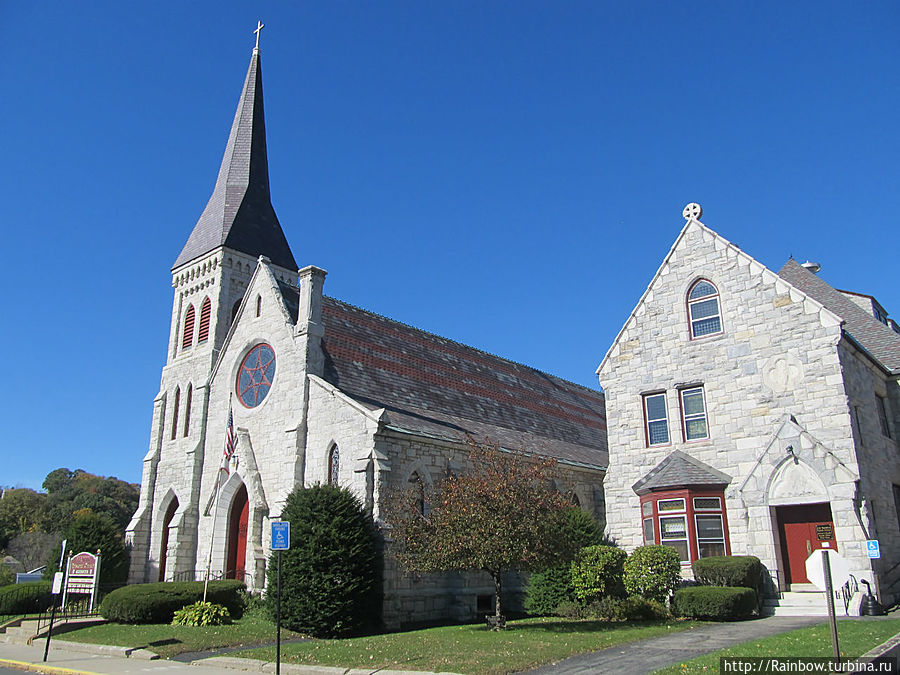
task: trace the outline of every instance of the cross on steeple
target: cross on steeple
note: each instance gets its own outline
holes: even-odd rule
[[[258,27],[253,31],[256,35],[256,41],[255,50],[259,50],[259,41],[261,29],[265,26],[261,21],[258,21]]]

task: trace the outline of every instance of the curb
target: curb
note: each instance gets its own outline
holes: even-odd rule
[[[16,669],[53,675],[98,675],[90,671],[86,671],[57,667],[58,666],[41,665],[28,662],[0,658],[0,665],[7,665]]]
[[[54,641],[61,646],[59,648],[75,652],[116,656],[127,658],[145,660],[155,660],[160,659],[159,655],[148,649],[142,648],[124,647],[98,644],[73,642],[58,639]]]
[[[867,660],[877,661],[882,659],[893,658],[900,660],[900,632],[893,637],[869,651],[860,657],[857,663]]]
[[[415,671],[380,669],[350,669],[342,667],[315,665],[286,664],[281,663],[281,672],[287,675],[444,675],[458,675],[453,673],[430,673],[422,671]],[[267,673],[275,673],[275,662],[245,658],[222,656],[224,657],[213,657],[190,662],[190,666],[201,666],[231,668],[237,670]]]

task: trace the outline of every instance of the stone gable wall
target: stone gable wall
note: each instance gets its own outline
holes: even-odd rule
[[[779,279],[776,275],[703,227],[691,222],[603,365],[599,378],[606,395],[610,466],[605,485],[608,530],[629,550],[642,544],[639,499],[631,486],[674,450],[679,449],[734,478],[725,493],[732,553],[758,555],[774,576],[781,565],[780,549],[767,492],[774,472],[783,464],[787,446],[796,443],[795,454],[822,479],[832,497],[839,542],[861,537],[851,506],[858,471],[841,363],[836,346],[842,335],[835,317]],[[689,335],[686,295],[692,283],[700,277],[711,280],[719,289],[723,334],[692,341]],[[682,441],[678,386],[702,382],[706,398],[710,439],[691,442]],[[645,442],[642,393],[665,390],[668,410],[670,445],[647,448]],[[855,563],[862,569],[865,562],[857,557]]]

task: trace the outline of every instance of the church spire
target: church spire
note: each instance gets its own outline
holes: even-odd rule
[[[276,265],[292,270],[298,269],[271,202],[268,171],[260,58],[258,47],[253,50],[244,85],[213,192],[182,251],[173,265],[174,269],[220,246],[224,246],[254,256],[265,255]]]

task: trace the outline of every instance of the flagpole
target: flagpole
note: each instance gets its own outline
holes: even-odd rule
[[[232,397],[229,393],[229,412],[228,421],[226,429],[226,439],[222,462],[216,473],[214,509],[210,541],[206,565],[204,583],[203,602],[206,602],[216,528],[219,506],[221,475],[223,468],[227,471],[228,463],[233,452],[233,418]]]

